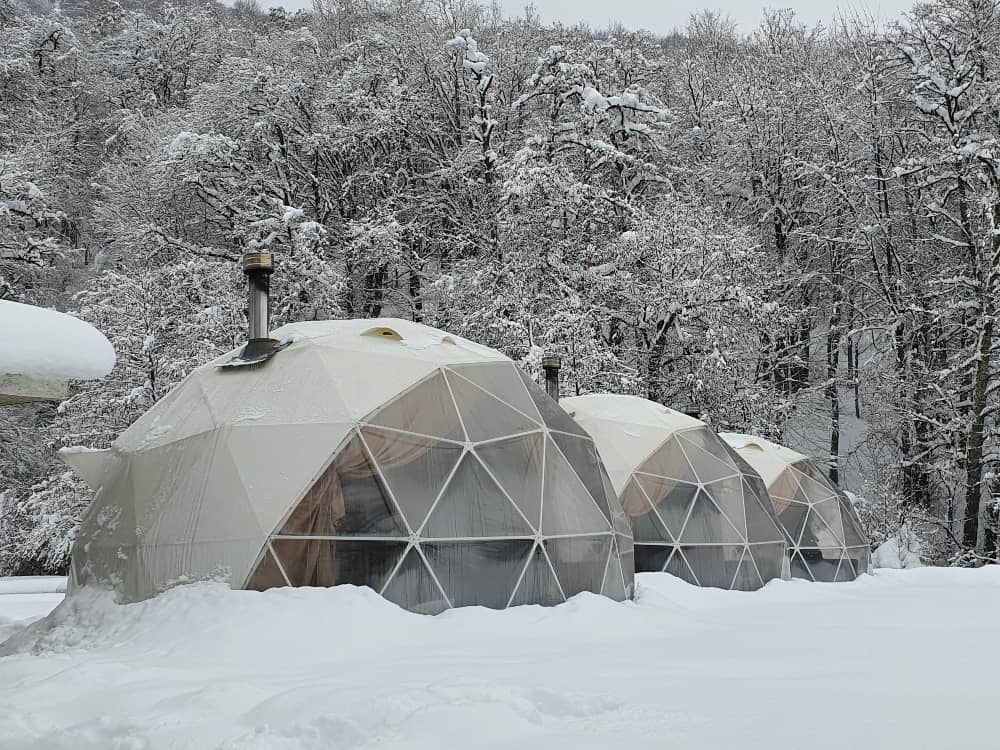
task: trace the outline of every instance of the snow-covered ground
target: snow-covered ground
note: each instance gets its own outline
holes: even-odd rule
[[[885,570],[851,583],[774,582],[754,594],[695,588],[664,574],[642,574],[637,602],[622,604],[584,594],[557,608],[523,607],[501,612],[468,607],[431,618],[406,613],[366,590],[350,587],[237,592],[207,582],[178,588],[147,602],[119,607],[102,593],[71,596],[47,619],[21,630],[0,651],[0,748],[37,748],[492,748],[602,750],[625,748],[903,750],[998,746],[996,679],[999,668],[1000,566],[976,570],[935,569]]]
[[[46,615],[62,601],[66,586],[66,578],[59,576],[24,576],[20,577],[0,577],[0,644],[12,634],[34,621]]]

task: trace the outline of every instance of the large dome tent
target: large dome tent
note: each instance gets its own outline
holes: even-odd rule
[[[770,500],[789,542],[790,567],[792,576],[813,581],[847,581],[869,571],[871,566],[870,547],[855,510],[846,495],[820,471],[808,456],[756,436],[724,432],[721,436],[748,463],[759,473],[768,488]]]
[[[756,473],[717,437],[704,422],[637,396],[600,394],[566,398],[559,403],[593,437],[634,533],[635,572],[666,571],[697,585],[752,591],[785,573],[785,540],[769,504],[765,486]]]
[[[131,426],[106,450],[68,449],[63,457],[96,491],[72,552],[71,584],[112,583],[125,601],[147,598],[175,581],[221,574],[235,588],[264,589],[275,586],[368,585],[402,606],[422,613],[475,604],[498,608],[525,603],[555,604],[583,590],[622,600],[632,594],[631,565],[622,568],[620,550],[630,544],[620,506],[609,492],[593,442],[543,391],[500,352],[423,325],[392,319],[294,323],[273,332],[284,348],[276,347],[263,364],[229,369],[235,352],[198,368]]]

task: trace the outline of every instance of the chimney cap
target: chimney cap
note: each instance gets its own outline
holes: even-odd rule
[[[248,252],[243,255],[242,264],[242,269],[245,274],[257,271],[261,271],[269,273],[273,271],[273,254],[269,252]]]
[[[557,369],[561,368],[561,357],[558,355],[546,355],[542,357],[541,364],[544,369]]]
[[[681,412],[687,416],[699,419],[702,413],[702,409],[700,404],[694,402],[690,402],[681,407]]]

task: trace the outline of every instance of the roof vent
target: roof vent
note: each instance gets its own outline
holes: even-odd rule
[[[396,341],[403,341],[403,336],[396,330],[386,326],[379,326],[368,329],[362,332],[361,336],[366,336],[378,338],[384,338]]]

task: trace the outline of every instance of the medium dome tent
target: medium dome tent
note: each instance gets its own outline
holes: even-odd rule
[[[615,498],[607,496],[600,463],[590,438],[505,356],[484,346],[408,321],[382,319],[295,323],[273,332],[287,347],[258,367],[222,368],[233,353],[198,368],[123,433],[108,450],[67,449],[63,457],[96,490],[72,553],[71,586],[92,582],[112,583],[126,600],[143,599],[178,580],[221,575],[235,588],[264,589],[275,586],[367,585],[414,612],[436,612],[452,606],[479,604],[499,608],[522,603],[553,604],[584,590],[621,600],[632,594],[632,569],[622,570],[618,543],[627,527]]]
[[[635,571],[667,571],[694,584],[750,591],[783,574],[786,544],[767,498],[766,488],[755,472],[740,459],[703,422],[642,398],[623,395],[592,395],[562,399],[560,403],[594,439],[634,533]]]
[[[791,575],[813,581],[840,581],[851,580],[870,569],[870,547],[854,508],[846,495],[821,472],[809,457],[785,447],[755,436],[723,432],[722,437],[758,472],[768,487],[771,502],[790,544]]]

